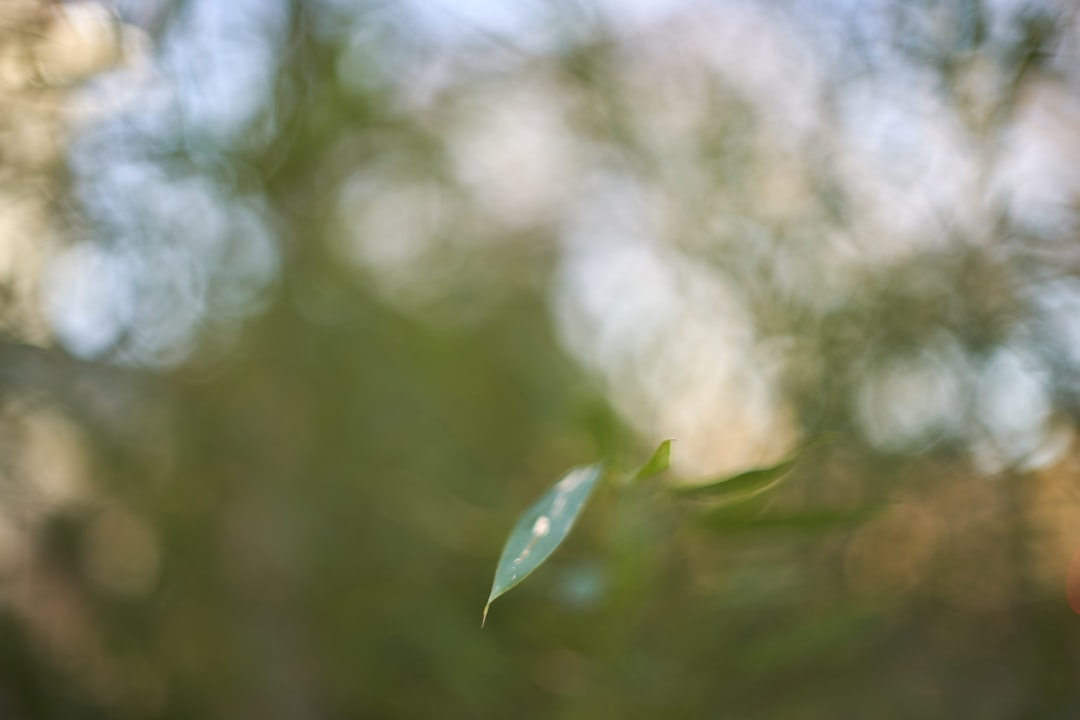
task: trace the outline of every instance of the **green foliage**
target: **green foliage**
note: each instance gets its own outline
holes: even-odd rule
[[[652,455],[632,476],[632,481],[640,481],[659,474],[667,470],[670,465],[670,451],[672,440],[668,439],[663,441],[657,448]]]
[[[599,463],[570,470],[542,497],[522,514],[515,525],[505,546],[497,567],[492,588],[483,613],[482,626],[486,621],[487,612],[492,601],[518,584],[547,560],[567,536],[603,474],[603,465]]]
[[[774,489],[795,466],[800,457],[815,447],[833,442],[838,438],[835,434],[825,433],[814,437],[804,443],[788,457],[773,465],[755,468],[704,482],[673,485],[670,490],[677,495],[687,497],[699,497],[717,500],[743,501],[758,493]]]
[[[700,526],[720,533],[761,532],[812,533],[849,528],[867,520],[884,510],[886,506],[874,506],[851,509],[825,509],[806,511],[762,514],[770,499],[766,496],[755,496],[744,501],[709,509],[698,518]]]
[[[751,469],[734,475],[712,480],[704,483],[673,486],[671,490],[674,494],[685,497],[707,497],[711,499],[728,498],[736,500],[744,499],[748,495],[767,490],[775,486],[795,465],[796,458],[792,457],[771,466]]]
[[[752,525],[769,530],[788,530],[818,532],[851,525],[871,516],[867,510],[818,511],[774,516],[761,520],[756,519],[769,501],[768,494],[795,465],[807,449],[822,441],[816,438],[781,462],[769,467],[756,468],[699,485],[670,485],[671,495],[679,499],[706,498],[710,501],[705,511],[698,514],[699,526],[714,530],[734,530]],[[565,539],[604,475],[604,463],[598,463],[571,469],[545,494],[519,517],[506,543],[497,566],[491,591],[483,610],[482,627],[492,602],[520,583],[548,559]],[[619,486],[629,491],[640,480],[660,474],[669,468],[671,439],[662,442],[644,464],[633,473],[623,476]]]
[[[1035,167],[1073,166],[1068,133],[1035,121],[1076,101],[1075,65],[1057,51],[1052,16],[973,3],[891,2],[890,18],[865,37],[855,9],[786,3],[775,12],[699,12],[619,29],[583,3],[551,3],[552,24],[519,46],[512,35],[444,35],[447,3],[172,1],[151,57],[137,57],[84,98],[96,110],[61,138],[35,82],[11,95],[0,168],[21,181],[0,199],[8,252],[0,359],[1,536],[0,571],[0,719],[339,717],[549,718],[728,717],[778,720],[1074,717],[1080,657],[1046,549],[1067,540],[1069,504],[1046,508],[1074,488],[1075,442],[1054,467],[1023,469],[1078,426],[1072,322],[1080,299],[1069,184],[1029,189],[1009,164],[1032,139],[1057,149]],[[626,459],[655,421],[691,449],[689,425],[716,439],[696,459],[829,426],[849,433],[843,452],[716,477],[673,477],[669,443]],[[517,512],[536,498],[508,494],[507,476],[537,477],[536,491],[592,457],[612,460],[564,505],[566,540],[527,512],[507,545],[512,583],[549,564],[526,589],[554,606],[541,614],[526,596],[497,619],[498,637],[475,630],[483,586],[500,596],[513,586],[490,573]],[[746,38],[765,37],[778,72],[746,74]],[[894,133],[866,138],[864,119],[892,119],[908,161],[894,166]],[[1049,412],[1043,430],[1005,411],[1020,397]],[[97,338],[94,350],[68,342],[72,319]],[[43,23],[64,29],[47,0],[27,0]],[[992,203],[975,187],[986,177],[1005,179]],[[15,21],[9,51],[39,34]],[[1069,596],[1080,609],[1080,558],[1074,562]],[[39,163],[55,161],[58,183],[45,183]],[[760,402],[784,422],[761,426]],[[723,48],[701,42],[719,23]],[[845,72],[870,57],[872,73]]]

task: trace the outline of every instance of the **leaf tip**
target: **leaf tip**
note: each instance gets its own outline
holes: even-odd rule
[[[670,450],[673,439],[665,439],[658,445],[656,449],[647,461],[632,475],[630,479],[636,481],[644,479],[658,474],[667,470],[670,466]]]
[[[658,459],[662,460],[665,467],[670,464],[670,453],[672,444],[675,440],[673,438],[669,438],[662,441],[658,447],[656,453]]]
[[[483,609],[482,618],[481,628],[484,629],[486,622],[486,618],[488,614],[488,611],[490,607],[490,601],[485,604]]]

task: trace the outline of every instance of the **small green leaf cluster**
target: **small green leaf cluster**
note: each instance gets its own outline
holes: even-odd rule
[[[509,535],[497,565],[491,590],[483,611],[483,626],[492,602],[520,583],[547,561],[568,535],[598,486],[605,481],[612,482],[618,488],[629,488],[666,473],[670,467],[672,439],[662,441],[645,463],[631,473],[610,469],[607,463],[599,462],[574,468],[565,473],[547,492],[521,514]],[[818,437],[775,465],[751,468],[735,474],[693,483],[671,482],[662,485],[671,497],[688,505],[699,524],[713,530],[736,530],[753,524],[777,488],[809,448],[832,438]],[[866,515],[865,511],[819,511],[770,517],[765,524],[772,529],[822,529],[859,521]]]

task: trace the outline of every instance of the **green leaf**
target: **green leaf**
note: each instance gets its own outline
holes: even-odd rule
[[[773,466],[756,468],[733,475],[699,484],[672,486],[672,492],[681,496],[704,497],[716,497],[752,494],[770,487],[785,475],[796,464],[797,456],[793,456]]]
[[[670,465],[670,449],[673,441],[669,439],[662,441],[650,458],[632,475],[632,482],[639,481],[660,473],[668,469]]]
[[[758,518],[768,505],[772,498],[769,494],[762,493],[742,496],[737,496],[718,506],[711,506],[697,517],[697,524],[705,529],[717,532],[728,532],[735,531],[754,522]]]
[[[756,514],[750,517],[740,516],[731,507],[725,506],[715,510],[706,511],[699,518],[700,524],[712,531],[730,533],[756,532],[817,533],[846,529],[864,522],[880,512],[885,506],[875,505],[862,508],[848,509],[816,509],[793,512]]]
[[[785,459],[774,465],[770,466],[755,468],[732,475],[698,484],[692,484],[672,486],[671,490],[675,495],[715,499],[755,494],[775,486],[794,466],[803,455],[813,447],[834,442],[839,436],[834,433],[825,433],[812,438]]]
[[[491,602],[521,582],[544,562],[564,540],[603,474],[604,467],[601,463],[571,469],[553,487],[522,514],[510,534],[497,566],[491,591],[483,612],[483,627]]]

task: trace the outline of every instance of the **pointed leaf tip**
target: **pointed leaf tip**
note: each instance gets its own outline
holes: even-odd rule
[[[668,469],[670,465],[670,450],[673,439],[665,439],[657,448],[652,455],[632,476],[633,481],[639,481],[660,473]]]
[[[488,609],[494,600],[518,584],[545,562],[566,537],[603,474],[603,465],[598,463],[572,469],[521,515],[511,532],[498,562],[490,594],[484,609],[482,627],[486,620]]]

